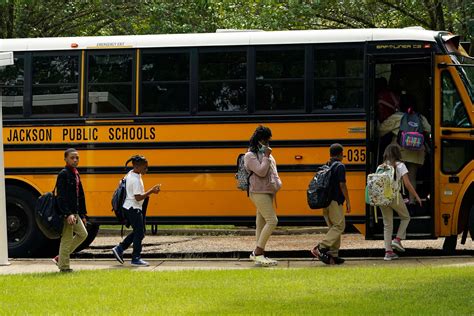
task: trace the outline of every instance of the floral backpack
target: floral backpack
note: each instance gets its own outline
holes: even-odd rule
[[[254,172],[250,172],[245,168],[244,159],[245,153],[242,153],[238,155],[236,164],[237,168],[237,173],[236,171],[235,177],[237,184],[237,188],[243,191],[247,191],[247,196],[249,196],[249,185],[250,187],[249,181],[250,177],[253,173]]]
[[[396,174],[395,168],[391,165],[387,163],[383,163],[377,167],[375,173],[369,174],[367,177],[366,194],[366,203],[375,206],[385,206],[391,204],[394,199],[398,197],[398,193],[400,190],[400,185],[396,178]]]

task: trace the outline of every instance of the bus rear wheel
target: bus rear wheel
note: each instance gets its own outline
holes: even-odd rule
[[[88,236],[87,237],[82,244],[78,246],[78,247],[74,252],[76,253],[80,251],[89,247],[90,245],[94,240],[98,233],[100,226],[100,225],[94,223],[88,222],[87,223],[86,227],[88,234]]]
[[[39,250],[43,248],[47,241],[47,239],[42,233],[37,226],[34,214],[34,207],[36,202],[37,196],[29,190],[16,186],[8,185],[6,188],[6,200],[7,222],[8,249],[9,257],[33,257],[39,255]]]

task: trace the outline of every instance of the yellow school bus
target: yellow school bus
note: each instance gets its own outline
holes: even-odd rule
[[[79,150],[80,156],[80,172],[86,195],[90,236],[87,243],[93,241],[99,225],[116,223],[111,207],[111,194],[125,173],[124,162],[133,154],[143,154],[149,159],[149,172],[144,178],[145,186],[162,183],[161,194],[151,197],[147,213],[149,224],[224,224],[251,225],[256,211],[244,192],[237,190],[235,178],[237,155],[246,151],[249,139],[258,124],[269,126],[273,134],[271,145],[284,186],[277,196],[279,225],[325,225],[321,210],[310,210],[306,202],[306,188],[316,169],[328,160],[330,144],[337,142],[344,146],[348,185],[353,209],[346,222],[370,239],[382,239],[382,223],[365,203],[364,194],[367,173],[372,172],[380,161],[381,145],[378,134],[375,80],[382,77],[389,82],[404,82],[392,89],[416,96],[419,112],[426,117],[432,127],[425,163],[418,170],[417,187],[425,205],[413,211],[407,238],[431,238],[446,237],[445,250],[455,249],[458,234],[473,228],[474,174],[474,89],[473,61],[459,45],[459,37],[446,32],[410,29],[376,29],[261,32],[224,32],[201,34],[18,39],[0,40],[0,51],[14,51],[15,65],[0,69],[0,87],[2,91],[9,250],[12,257],[41,255],[58,244],[44,237],[35,223],[33,211],[37,196],[54,189],[56,176],[64,165],[63,151],[71,146]]]

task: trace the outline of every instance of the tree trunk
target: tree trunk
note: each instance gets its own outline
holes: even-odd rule
[[[434,9],[436,25],[436,30],[446,30],[445,19],[444,20],[443,2],[442,0],[435,0],[434,3]],[[448,31],[452,31],[454,30],[450,30]]]

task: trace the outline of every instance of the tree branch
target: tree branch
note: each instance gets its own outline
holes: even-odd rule
[[[417,22],[426,27],[431,28],[431,24],[420,18],[414,14],[408,11],[401,6],[399,6],[387,0],[379,0],[379,2],[388,7],[393,9],[410,18]]]

